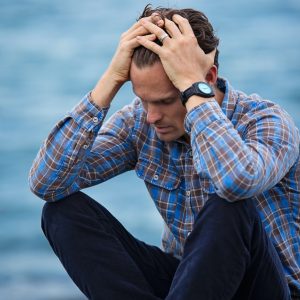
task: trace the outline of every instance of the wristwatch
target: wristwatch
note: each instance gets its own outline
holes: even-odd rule
[[[211,98],[215,96],[215,95],[211,86],[205,82],[197,82],[193,84],[192,85],[192,86],[188,88],[184,91],[180,93],[180,97],[183,105],[185,105],[188,100],[191,96],[196,95],[200,96],[204,98]]]

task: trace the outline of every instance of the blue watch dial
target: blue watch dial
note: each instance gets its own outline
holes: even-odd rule
[[[212,90],[210,86],[202,82],[198,84],[198,87],[200,91],[206,94],[211,94],[212,92]]]

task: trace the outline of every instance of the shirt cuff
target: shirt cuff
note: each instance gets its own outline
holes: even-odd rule
[[[71,118],[72,117],[79,126],[84,128],[88,131],[90,131],[102,124],[103,121],[109,109],[109,107],[103,108],[101,108],[92,103],[89,99],[89,93],[85,96],[84,96],[80,103],[75,106],[68,114]]]
[[[187,113],[185,120],[185,129],[188,134],[190,134],[193,127],[196,128],[199,133],[204,130],[207,126],[214,122],[219,120],[226,119],[226,115],[223,112],[219,104],[214,99],[203,103],[195,107]]]

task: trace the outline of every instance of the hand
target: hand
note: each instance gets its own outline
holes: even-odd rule
[[[136,37],[141,35],[147,40],[151,41],[156,39],[155,34],[151,34],[145,27],[141,25],[142,19],[134,24],[127,32],[123,33],[120,40],[119,45],[111,62],[109,67],[99,80],[96,85],[92,91],[90,96],[90,100],[95,103],[99,107],[105,108],[109,106],[114,97],[124,82],[129,81],[129,71],[131,64],[132,56],[135,48],[141,45],[139,43],[136,38]],[[155,16],[151,16],[144,19],[150,22],[151,21],[159,26],[163,25],[159,19]]]
[[[213,65],[214,63],[215,50],[208,54],[205,54],[198,44],[197,40],[189,23],[188,20],[179,15],[173,15],[173,21],[166,19],[164,26],[168,33],[168,37],[163,40],[163,45],[159,46],[151,40],[146,38],[143,36],[138,36],[137,39],[140,44],[157,54],[160,58],[165,71],[169,78],[177,89],[183,91],[197,81],[205,81],[206,75]],[[158,39],[166,33],[163,29],[157,26],[148,20],[144,19],[140,22],[147,31],[153,33]]]
[[[135,48],[141,45],[140,44],[135,37],[139,36],[143,36],[144,39],[148,41],[152,41],[156,39],[155,34],[150,33],[147,28],[141,25],[141,22],[144,20],[148,22],[154,22],[151,16],[140,20],[136,23],[127,31],[121,35],[120,42],[108,69],[106,72],[113,78],[116,83],[121,84],[129,80],[129,71],[131,63],[132,56]]]

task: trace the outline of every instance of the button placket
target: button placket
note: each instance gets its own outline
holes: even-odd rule
[[[94,116],[92,119],[92,120],[94,123],[98,123],[99,120],[98,117]]]
[[[159,177],[156,173],[153,177],[153,180],[157,181],[159,178]]]

